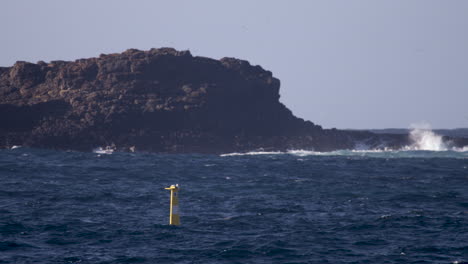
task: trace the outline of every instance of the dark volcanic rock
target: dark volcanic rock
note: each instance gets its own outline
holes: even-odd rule
[[[265,150],[312,149],[320,151],[353,148],[358,141],[375,147],[384,141],[391,146],[407,145],[407,137],[399,135],[377,135],[369,132],[355,131],[324,130],[319,126],[296,117],[279,101],[280,81],[259,66],[252,66],[246,61],[230,58],[218,60],[192,56],[189,51],[179,51],[169,48],[142,51],[131,49],[119,54],[102,55],[98,58],[82,59],[71,62],[59,61],[31,63],[18,62],[11,68],[0,67],[0,146],[7,147],[14,145],[65,149],[90,150],[98,146],[114,146],[122,151],[133,147],[142,151],[169,152],[194,152],[213,153],[254,150],[261,148]]]

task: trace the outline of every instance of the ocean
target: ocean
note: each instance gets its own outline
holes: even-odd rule
[[[223,155],[126,153],[104,154],[22,148],[0,150],[0,263],[468,263],[468,151],[439,151],[405,150],[397,151],[339,151],[324,153],[306,151],[234,153]],[[169,191],[164,189],[172,184],[180,184],[179,198],[181,219],[181,226],[168,226],[169,210]]]

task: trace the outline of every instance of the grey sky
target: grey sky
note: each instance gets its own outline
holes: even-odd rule
[[[219,59],[226,56],[245,59],[273,72],[281,81],[281,100],[298,116],[326,127],[357,128],[408,127],[411,123],[426,121],[438,128],[468,127],[468,1],[458,0],[415,0],[295,1],[223,1],[219,0],[167,1],[119,1],[9,0],[0,2],[0,25],[1,31],[0,66],[11,66],[17,60],[33,61],[70,60],[97,56],[101,53],[121,52],[129,48],[148,49],[154,47],[171,47],[191,50],[192,54]]]

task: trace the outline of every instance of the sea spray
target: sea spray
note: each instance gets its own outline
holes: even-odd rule
[[[408,147],[409,150],[416,150],[437,151],[446,151],[449,149],[447,145],[444,141],[442,136],[434,133],[431,129],[430,125],[426,123],[420,123],[416,124],[413,124],[410,126],[412,130],[410,132],[409,136],[413,144]]]
[[[309,156],[363,156],[389,158],[427,157],[461,158],[466,159],[468,154],[468,146],[460,147],[454,147],[450,140],[444,140],[443,136],[433,132],[429,123],[417,123],[410,126],[409,136],[411,144],[397,149],[385,147],[385,142],[374,148],[369,147],[365,142],[357,142],[354,149],[343,149],[326,152],[322,152],[311,150],[297,149],[293,149],[285,151],[266,151],[260,150],[241,153],[241,152],[221,154],[220,157],[241,156],[254,156],[259,155],[263,156],[278,155],[290,155],[302,157]]]

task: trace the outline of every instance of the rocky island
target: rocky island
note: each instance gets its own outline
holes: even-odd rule
[[[188,51],[180,51],[170,48],[143,50],[130,49],[122,53],[101,55],[97,58],[81,59],[72,62],[58,61],[31,63],[18,61],[13,67],[0,67],[0,147],[6,148],[16,145],[35,147],[87,151],[100,146],[112,146],[115,150],[127,151],[131,150],[170,153],[215,153],[242,152],[261,149],[266,151],[296,149],[327,151],[339,149],[352,149],[361,144],[371,147],[399,147],[409,144],[407,135],[376,134],[365,131],[345,131],[334,129],[325,129],[311,122],[296,117],[279,100],[280,81],[268,71],[259,66],[252,66],[247,61],[231,58],[224,58],[220,60],[194,56]]]

